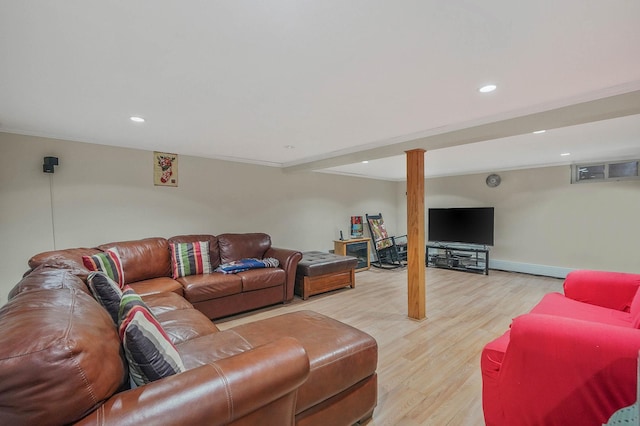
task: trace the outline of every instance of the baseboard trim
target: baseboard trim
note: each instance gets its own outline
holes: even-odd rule
[[[565,278],[567,274],[573,270],[572,268],[567,268],[545,265],[532,264],[517,262],[490,259],[489,264],[489,268],[492,269],[523,273],[560,278]]]

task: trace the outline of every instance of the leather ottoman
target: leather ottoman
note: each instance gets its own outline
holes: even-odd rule
[[[282,315],[234,327],[229,331],[238,338],[254,347],[262,345],[282,337],[293,337],[301,343],[308,355],[310,364],[310,372],[306,382],[298,390],[295,418],[297,426],[351,425],[357,422],[370,418],[377,403],[377,369],[378,349],[376,340],[368,334],[334,319],[312,311],[305,310]]]
[[[348,286],[355,288],[355,268],[358,262],[357,257],[339,255],[317,251],[303,252],[303,256],[297,266],[295,289],[295,294],[302,297],[304,301],[310,296]]]

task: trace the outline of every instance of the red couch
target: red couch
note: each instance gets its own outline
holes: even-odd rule
[[[486,424],[490,426],[501,425],[603,425],[615,411],[632,404],[636,401],[637,362],[640,343],[640,274],[580,270],[569,273],[564,283],[564,294],[548,293],[529,313],[515,318],[510,328],[505,334],[486,345],[481,356],[481,365],[483,385],[483,407]]]

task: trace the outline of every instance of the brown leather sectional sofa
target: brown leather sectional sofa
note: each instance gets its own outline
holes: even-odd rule
[[[111,249],[117,249],[122,261],[126,283],[141,295],[171,291],[183,296],[199,310],[211,319],[215,319],[258,308],[293,300],[297,264],[303,255],[298,251],[271,247],[271,237],[264,233],[228,234],[215,235],[185,235],[168,238],[153,238],[104,244],[94,248],[76,248],[46,252],[34,256],[27,262],[32,269],[42,265],[71,269],[81,276],[85,276],[89,272],[83,264],[82,256],[91,255]],[[278,259],[280,267],[251,270],[235,274],[216,273],[172,278],[169,244],[175,242],[195,242],[204,241],[209,242],[209,254],[212,269],[222,264],[245,258],[265,258],[272,257]]]
[[[207,276],[174,280],[170,277],[167,245],[170,240],[199,241],[205,236],[182,236],[167,240],[156,238],[109,244],[92,249],[68,249],[34,256],[29,262],[31,269],[9,294],[9,302],[0,309],[0,419],[7,424],[74,424],[127,425],[131,424],[284,425],[349,425],[371,417],[377,401],[377,343],[371,336],[348,325],[311,311],[294,312],[220,331],[210,318],[292,299],[298,252],[270,247],[270,238],[265,234],[227,234],[206,237],[219,243],[211,250],[211,258],[222,262],[261,253],[281,260],[282,272],[268,271],[265,285],[255,274],[237,273],[231,281],[207,281]],[[121,256],[126,279],[150,308],[179,352],[187,371],[131,389],[129,385],[128,368],[116,326],[108,313],[92,296],[86,285],[87,271],[82,264],[81,256],[116,246]],[[239,286],[245,290],[241,292],[230,291]]]

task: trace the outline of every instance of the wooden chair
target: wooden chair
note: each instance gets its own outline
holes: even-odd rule
[[[391,269],[404,266],[407,259],[407,236],[389,236],[381,213],[374,215],[366,214],[366,218],[374,248],[376,255],[376,260],[371,262],[373,266],[386,269]]]

